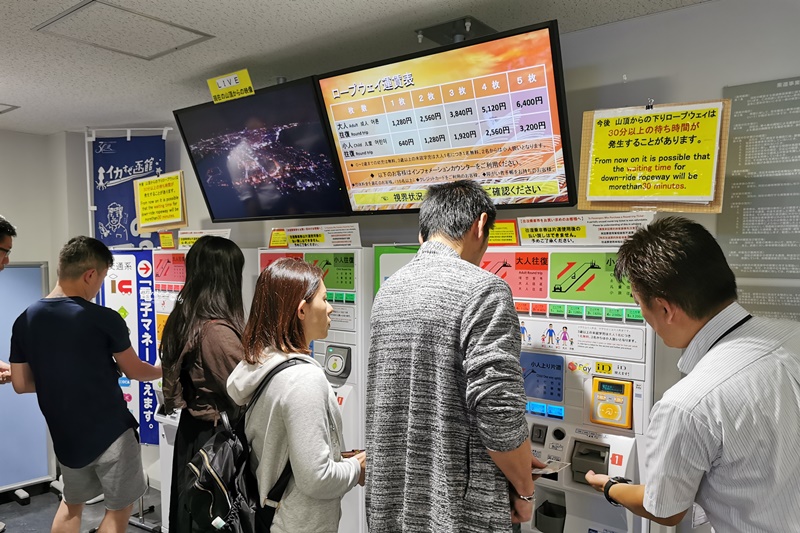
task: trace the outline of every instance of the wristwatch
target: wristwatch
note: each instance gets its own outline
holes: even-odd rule
[[[629,484],[632,482],[631,480],[620,476],[610,477],[604,486],[603,491],[605,497],[608,502],[614,506],[622,506],[610,497],[609,492],[610,488],[618,483]]]

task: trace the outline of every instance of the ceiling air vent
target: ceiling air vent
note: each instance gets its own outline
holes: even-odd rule
[[[146,60],[151,60],[199,43],[212,38],[214,36],[99,0],[86,0],[68,9],[34,28],[32,30],[53,35],[99,48]]]

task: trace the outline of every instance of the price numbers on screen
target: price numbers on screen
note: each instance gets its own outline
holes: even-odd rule
[[[490,128],[486,129],[484,135],[487,137],[492,137],[500,135],[507,135],[511,132],[509,126],[504,126],[502,127],[494,128]]]
[[[472,107],[466,107],[466,108],[450,111],[449,114],[450,118],[454,118],[470,116],[474,114]]]
[[[537,97],[516,101],[516,107],[519,108],[532,107],[542,105],[544,104],[544,100],[542,96],[535,96]]]
[[[501,103],[486,105],[488,106],[481,106],[481,112],[485,114],[488,113],[502,111],[507,109],[506,102],[499,102]]]
[[[458,132],[453,135],[454,140],[477,139],[477,132],[474,130],[463,132]]]
[[[544,121],[539,121],[539,122],[528,124],[519,124],[519,131],[522,132],[545,130],[547,129],[547,123]]]
[[[419,116],[419,122],[422,123],[433,121],[441,120],[442,119],[442,115],[439,111],[434,113],[422,115]]]

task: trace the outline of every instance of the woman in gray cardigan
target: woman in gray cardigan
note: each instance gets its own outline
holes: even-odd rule
[[[270,532],[275,533],[337,533],[341,511],[341,498],[358,483],[364,484],[366,456],[363,452],[347,459],[342,458],[342,419],[333,391],[320,364],[311,356],[310,342],[327,337],[332,309],[326,298],[327,292],[320,269],[301,260],[286,258],[274,262],[259,275],[252,307],[243,335],[245,358],[232,372],[227,383],[228,393],[237,404],[245,406],[268,371],[289,358],[298,358],[310,363],[291,366],[276,374],[258,400],[246,413],[245,431],[251,450],[251,465],[255,472],[262,505],[278,505],[266,498],[287,463],[291,461],[293,475],[277,509]]]

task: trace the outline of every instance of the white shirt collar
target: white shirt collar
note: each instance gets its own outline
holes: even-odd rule
[[[716,341],[738,322],[750,314],[738,302],[733,302],[707,322],[692,339],[677,364],[679,370],[684,374],[690,373]]]

